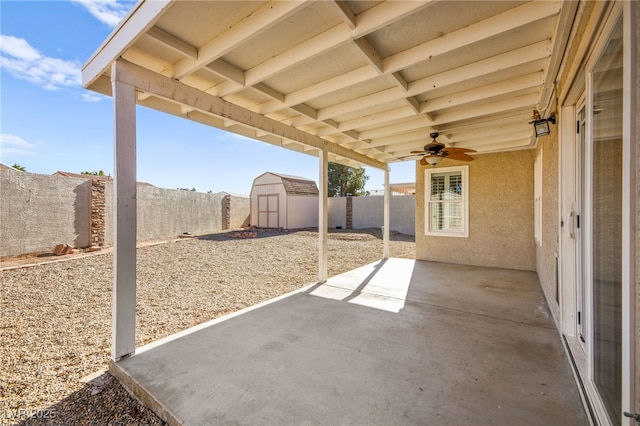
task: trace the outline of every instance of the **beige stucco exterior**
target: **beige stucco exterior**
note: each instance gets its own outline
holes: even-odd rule
[[[558,127],[553,125],[551,135],[539,138],[535,156],[542,152],[542,219],[542,245],[536,245],[536,268],[541,286],[548,302],[552,315],[557,326],[560,327],[560,310],[558,300],[558,273],[557,266],[559,221],[558,206],[558,174],[559,170],[558,157]]]
[[[474,161],[467,163],[446,160],[438,168],[463,164],[469,164],[469,237],[445,237],[425,235],[425,168],[417,163],[416,176],[416,259],[525,270],[536,270],[536,253],[534,237],[534,150],[522,150],[500,153],[477,155]]]

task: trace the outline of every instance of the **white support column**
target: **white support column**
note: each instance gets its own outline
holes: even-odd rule
[[[118,61],[112,65],[112,85],[115,110],[114,137],[115,158],[114,171],[114,230],[113,271],[114,275],[112,300],[112,359],[116,361],[135,352],[136,268],[136,125],[136,110],[135,87],[118,81]]]
[[[389,168],[387,167],[384,171],[384,189],[383,212],[383,259],[389,259],[389,238],[390,230],[389,232],[390,222],[390,199],[391,197],[389,183]]]
[[[318,223],[319,245],[319,269],[318,282],[324,282],[327,280],[328,270],[327,265],[328,241],[328,152],[326,146],[319,154],[319,218]]]

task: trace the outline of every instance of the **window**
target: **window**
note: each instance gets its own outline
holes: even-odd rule
[[[425,215],[425,234],[435,236],[468,237],[468,166],[453,167],[425,170],[425,198],[426,202]]]

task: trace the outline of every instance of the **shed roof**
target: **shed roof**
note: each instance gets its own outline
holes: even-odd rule
[[[451,146],[470,148],[482,153],[535,147],[536,138],[528,121],[536,108],[544,117],[554,110],[554,85],[579,1],[543,1],[315,1],[204,1],[141,0],[83,67],[83,83],[86,88],[111,96],[111,79],[135,86],[139,104],[313,156],[327,148],[329,160],[351,166],[368,165],[385,169],[389,163],[416,159],[410,153],[430,142],[429,133],[439,131],[439,141]]]
[[[318,196],[319,191],[315,181],[307,178],[276,173],[272,172],[266,172],[254,180],[254,181],[267,174],[270,174],[281,178],[285,191],[289,195]]]

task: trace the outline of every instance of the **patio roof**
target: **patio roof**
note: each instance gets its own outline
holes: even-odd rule
[[[329,160],[352,166],[365,165],[386,169],[389,162],[417,159],[408,155],[430,141],[429,133],[439,131],[439,142],[484,153],[534,147],[537,140],[528,121],[536,108],[544,118],[553,111],[554,85],[578,2],[545,1],[541,2],[503,1],[478,2],[458,1],[213,1],[190,2],[142,0],[83,67],[84,87],[110,96],[112,91],[111,78],[136,86],[138,104],[300,152],[317,155],[326,147]],[[111,76],[113,63],[118,62],[122,72]]]

